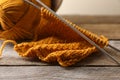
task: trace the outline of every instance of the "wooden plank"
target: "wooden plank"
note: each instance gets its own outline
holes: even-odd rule
[[[120,15],[116,16],[94,16],[90,15],[92,16],[82,15],[83,16],[79,15],[62,15],[63,17],[73,22],[73,23],[82,24],[119,24],[120,22]]]
[[[23,58],[18,55],[13,49],[13,45],[9,45],[11,44],[7,45],[3,52],[2,58],[0,60],[0,65],[10,65],[8,66],[13,65],[40,65],[42,66],[49,65],[53,66],[50,64],[44,63],[39,60],[31,59],[27,58]],[[101,53],[97,52],[98,53],[94,53],[85,59],[81,61],[77,64],[74,66],[117,66],[116,63],[115,63],[110,59]],[[114,55],[114,57],[118,56],[117,60],[119,60],[120,62],[120,55],[118,55],[118,53],[108,48],[111,55],[112,54],[114,53],[113,57]],[[117,46],[118,49],[120,49],[120,41],[111,41],[111,43],[113,46]],[[56,63],[55,65],[57,65]]]
[[[70,67],[64,68],[56,66],[26,66],[22,67],[24,66],[15,67],[7,66],[2,66],[4,67],[0,67],[0,79],[3,80],[119,80],[120,78],[120,67]]]
[[[84,24],[80,26],[90,31],[99,35],[104,35],[110,39],[120,39],[120,24]]]
[[[120,16],[87,16],[73,15],[67,15],[65,16],[66,15],[62,16],[68,19],[74,23],[75,23],[88,30],[95,33],[104,35],[110,39],[120,39]]]

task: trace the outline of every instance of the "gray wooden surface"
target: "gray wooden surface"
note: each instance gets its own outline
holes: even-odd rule
[[[119,80],[120,78],[120,67],[71,67],[65,68],[57,66],[18,66],[20,67],[12,66],[13,67],[9,66],[4,66],[0,67],[0,80]]]
[[[119,80],[120,78],[120,66],[118,65],[106,56],[99,52],[94,53],[85,59],[81,61],[75,65],[71,67],[62,67],[57,64],[50,64],[42,62],[36,59],[23,58],[18,55],[13,49],[13,45],[9,44],[4,49],[2,57],[0,59],[0,80]],[[103,19],[106,20],[108,19],[108,21],[102,22],[102,17],[101,20],[95,17],[92,23],[87,23],[87,22],[82,24],[82,27],[91,31],[97,34],[102,34],[106,36],[110,39],[110,44],[115,47],[119,49],[120,49],[120,24],[118,23],[119,21],[117,17],[112,17],[112,18],[106,17],[108,18],[104,17]],[[105,48],[108,52],[120,62],[120,53],[115,51],[109,47],[108,47],[106,48]],[[117,19],[116,22],[114,20],[111,24],[113,18]],[[84,18],[88,21],[89,21],[89,16],[87,20],[87,18]],[[79,25],[81,25],[81,23],[79,23],[75,22]],[[2,42],[1,40],[0,44],[0,46]],[[78,19],[75,20],[78,21]],[[84,23],[84,20],[83,21]]]

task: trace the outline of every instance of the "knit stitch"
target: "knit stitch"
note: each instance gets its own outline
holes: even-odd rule
[[[0,38],[6,40],[10,40],[5,42],[1,48],[1,53],[7,42],[11,42],[14,43],[14,48],[18,53],[20,56],[24,57],[28,57],[37,58],[44,62],[53,63],[58,63],[62,66],[70,66],[75,64],[88,56],[94,52],[98,51],[97,50],[96,48],[84,39],[71,29],[65,24],[45,8],[41,7],[41,10],[39,10],[30,5],[26,4],[21,0],[14,0],[16,1],[10,0],[5,0],[5,2],[0,1],[0,19],[1,27],[0,34]],[[65,21],[85,35],[101,47],[103,48],[104,47],[108,45],[108,39],[105,37],[101,35],[102,36],[99,36],[78,26],[67,20]],[[50,8],[51,5],[47,1],[43,0]],[[18,41],[22,41],[22,43],[15,43]],[[37,4],[35,1],[36,0],[30,0],[33,2]],[[31,41],[28,42],[24,42],[27,40],[26,39]],[[20,15],[15,15],[15,14],[19,14]],[[10,6],[14,4],[14,6]],[[32,14],[34,11],[34,15]],[[14,7],[15,5],[15,9]]]
[[[43,61],[45,62],[54,63],[58,62],[61,66],[70,66],[78,62],[88,56],[92,53],[96,51],[97,51],[97,49],[81,37],[75,32],[72,30],[66,25],[61,21],[53,15],[47,10],[43,8],[41,8],[41,20],[40,25],[37,29],[35,33],[35,37],[33,42],[27,42],[16,45],[15,45],[14,49],[23,57],[31,57],[38,58]],[[92,40],[97,44],[102,47],[107,46],[108,43],[108,39],[103,36],[100,36],[100,37],[95,34],[92,33],[74,24],[67,20],[66,20],[68,23],[77,29],[88,37]]]

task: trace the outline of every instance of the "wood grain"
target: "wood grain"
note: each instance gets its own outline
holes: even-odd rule
[[[120,67],[69,67],[65,68],[56,66],[18,66],[20,67],[2,66],[4,67],[0,67],[0,79],[3,80],[119,80],[120,78]]]
[[[100,15],[102,16],[98,16],[90,15],[92,16],[88,15],[81,15],[83,16],[79,15],[62,15],[63,17],[73,22],[73,23],[80,24],[119,24],[120,22],[120,15],[116,16],[108,16],[106,15],[104,16]]]
[[[76,24],[80,25],[79,26],[84,28],[99,35],[102,34],[100,35],[104,35],[110,39],[120,39],[120,16],[87,16],[73,15],[69,15],[71,16],[67,15],[65,16],[64,14],[63,18],[64,17]]]
[[[103,35],[107,37],[109,38],[107,39],[120,39],[120,24],[84,24],[80,26],[90,31],[99,35]]]

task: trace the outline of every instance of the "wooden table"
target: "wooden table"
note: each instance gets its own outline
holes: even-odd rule
[[[53,65],[41,62],[37,60],[34,60],[26,58],[21,58],[13,49],[13,45],[9,44],[10,45],[7,45],[3,52],[2,58],[0,60],[0,80],[119,80],[120,78],[120,66],[118,65],[106,56],[99,52],[98,53],[94,53],[88,57],[77,64],[71,67],[62,67],[58,65]],[[103,16],[105,17],[83,16],[85,17],[81,16],[65,16],[74,22],[80,25],[82,24],[84,26],[81,26],[93,32],[98,34],[102,34],[106,36],[110,39],[110,44],[114,46],[119,49],[120,49],[120,17],[109,17]],[[108,47],[109,48],[106,48],[112,56],[113,55],[120,63],[120,53],[119,53]]]

